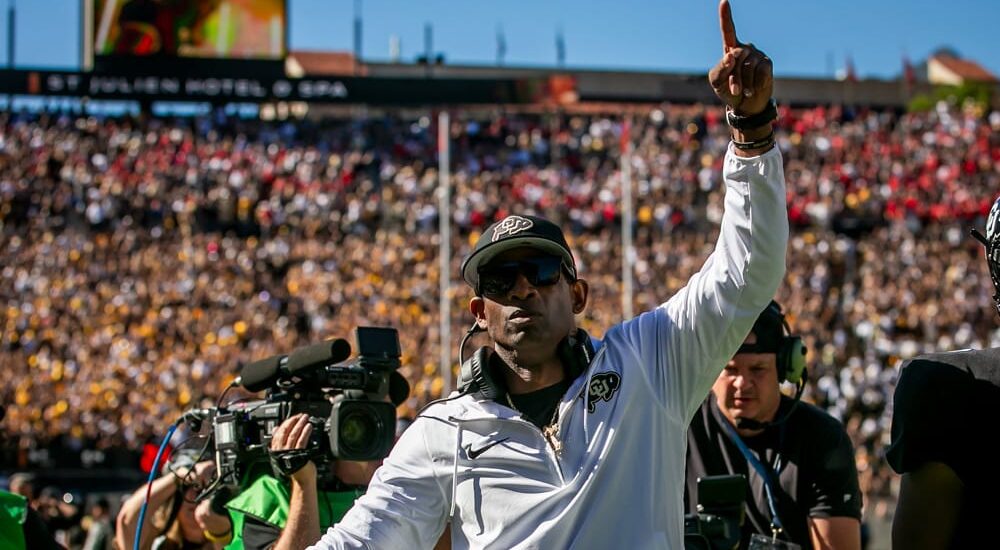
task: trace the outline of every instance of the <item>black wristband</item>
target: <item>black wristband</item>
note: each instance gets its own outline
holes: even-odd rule
[[[768,148],[775,144],[775,136],[773,131],[761,139],[748,142],[740,142],[733,139],[733,145],[738,149],[746,151],[747,150],[754,150],[764,148]]]
[[[777,119],[778,117],[777,106],[775,101],[772,97],[767,105],[761,112],[747,116],[742,116],[738,115],[729,107],[726,108],[726,118],[727,122],[732,128],[740,130],[752,129],[761,127]]]

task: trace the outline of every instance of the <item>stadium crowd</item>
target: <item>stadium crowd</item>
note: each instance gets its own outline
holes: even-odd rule
[[[0,386],[0,399],[9,404],[0,456],[4,470],[26,470],[78,462],[136,467],[135,455],[186,408],[212,404],[245,363],[370,325],[398,327],[404,356],[402,370],[414,389],[398,413],[405,418],[443,391],[439,370],[437,117],[390,114],[273,124],[216,117],[182,120],[5,114],[0,121],[0,293],[6,306],[0,324],[0,369],[10,381]],[[855,442],[867,513],[888,513],[894,490],[882,453],[888,441],[891,396],[899,360],[924,351],[999,345],[987,272],[967,228],[979,225],[1000,190],[1000,113],[943,105],[930,112],[913,114],[835,107],[781,108],[779,143],[785,158],[792,232],[786,281],[777,296],[809,348],[810,381],[805,396],[844,422]],[[582,326],[596,336],[621,317],[621,161],[631,162],[635,188],[635,311],[656,306],[653,290],[665,284],[676,291],[711,251],[721,214],[721,162],[730,137],[719,107],[666,104],[631,115],[535,114],[495,110],[459,113],[451,124],[453,256],[450,260],[453,350],[469,321],[468,292],[456,277],[461,259],[485,226],[511,212],[537,213],[563,223],[592,291]]]

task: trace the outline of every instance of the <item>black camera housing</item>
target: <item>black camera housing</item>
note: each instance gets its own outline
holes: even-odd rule
[[[390,377],[400,365],[400,350],[397,330],[389,328],[357,327],[355,338],[359,354],[353,361],[332,362],[333,353],[318,353],[319,345],[295,351],[287,358],[274,359],[274,364],[296,363],[295,371],[289,372],[276,368],[273,383],[266,391],[264,399],[237,403],[218,410],[214,416],[213,429],[217,470],[220,485],[242,485],[262,469],[268,469],[270,443],[276,428],[287,418],[302,413],[308,416],[313,429],[305,451],[323,475],[333,469],[326,467],[334,460],[368,461],[385,458],[394,442],[396,417],[394,405],[386,400],[390,389]]]
[[[730,475],[706,476],[697,480],[698,492],[697,514],[689,514],[685,516],[685,550],[728,550],[737,548],[742,537],[742,527],[745,514],[744,501],[747,491],[747,480],[742,474]]]

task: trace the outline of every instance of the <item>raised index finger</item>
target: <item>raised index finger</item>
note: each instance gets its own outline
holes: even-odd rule
[[[726,52],[739,46],[731,11],[729,0],[721,0],[719,6],[719,14],[720,26],[723,42],[723,51]]]

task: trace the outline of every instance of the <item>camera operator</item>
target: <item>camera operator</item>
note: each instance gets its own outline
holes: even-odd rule
[[[213,498],[227,507],[235,535],[230,549],[302,548],[319,537],[320,530],[336,523],[366,489],[372,474],[394,443],[397,428],[396,407],[409,397],[409,384],[398,371],[401,353],[397,330],[385,327],[357,327],[355,334],[357,356],[351,360],[352,346],[345,340],[337,338],[250,363],[243,368],[236,384],[251,392],[266,391],[262,399],[236,402],[216,411],[213,417],[213,432],[219,473],[215,489],[226,489]],[[238,493],[234,499],[221,496],[235,489]]]
[[[1000,398],[1000,348],[939,353],[912,358],[902,366],[893,399],[891,444],[887,452],[888,463],[902,478],[892,529],[892,547],[899,550],[996,547],[997,533],[996,522],[1000,514],[1000,479],[996,471],[1000,437],[995,421]],[[993,304],[1000,313],[1000,201],[999,197],[993,204],[987,219],[985,237],[977,231],[972,232],[986,248],[986,262],[994,287]]]
[[[154,481],[150,490],[146,516],[140,540],[140,550],[169,550],[220,550],[230,539],[229,519],[224,515],[215,513],[211,508],[211,500],[194,501],[202,489],[213,478],[215,465],[212,461],[203,461],[195,464],[190,453],[178,453],[164,469],[164,474]],[[145,484],[135,491],[123,504],[117,517],[115,541],[118,548],[132,548],[143,503],[146,498],[147,488]]]
[[[689,426],[686,494],[689,512],[696,513],[698,478],[717,475],[740,474],[746,476],[749,486],[745,501],[747,519],[744,524],[741,547],[746,547],[755,533],[771,539],[776,530],[778,540],[794,542],[803,548],[860,549],[861,498],[852,444],[843,426],[819,408],[781,394],[780,386],[782,380],[804,385],[805,351],[798,337],[791,335],[779,304],[773,301],[758,317],[750,333],[721,373]]]
[[[230,548],[243,548],[247,550],[270,549],[279,550],[304,548],[319,538],[321,530],[335,524],[363,493],[378,463],[335,460],[329,464],[331,481],[327,487],[320,488],[320,473],[312,460],[300,460],[301,467],[291,472],[277,461],[272,461],[272,467],[281,471],[278,476],[265,473],[258,476],[249,487],[227,503],[235,533],[234,543]],[[288,418],[275,429],[270,446],[271,454],[281,454],[306,448],[314,429],[307,414],[301,413]]]

